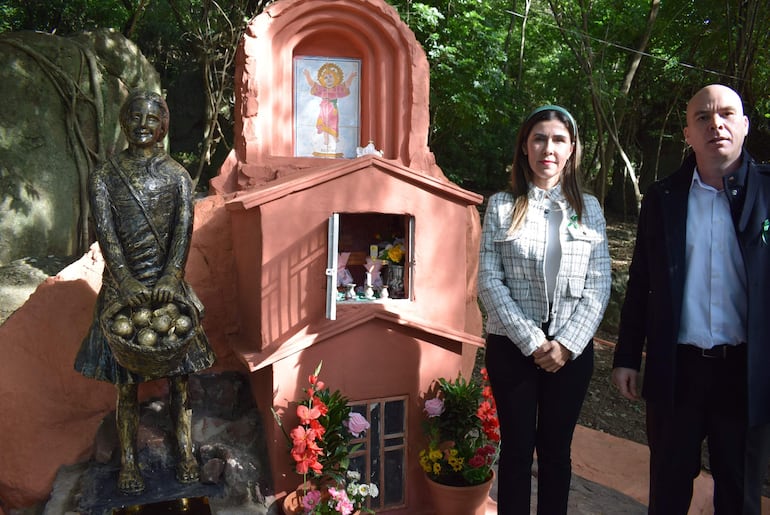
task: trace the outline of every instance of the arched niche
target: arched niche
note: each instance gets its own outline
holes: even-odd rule
[[[236,103],[235,147],[212,186],[216,189],[227,192],[270,181],[288,168],[305,168],[329,163],[314,163],[312,158],[294,158],[293,101],[293,59],[298,56],[313,56],[355,58],[361,61],[360,88],[360,146],[372,140],[385,157],[431,175],[444,178],[427,146],[429,119],[429,69],[424,51],[393,8],[384,2],[369,0],[280,0],[250,21],[238,50],[235,82]]]

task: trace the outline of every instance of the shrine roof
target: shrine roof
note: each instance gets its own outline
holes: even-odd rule
[[[262,352],[238,348],[237,342],[232,342],[234,351],[251,372],[261,369],[314,345],[374,321],[381,321],[392,325],[398,330],[416,332],[423,335],[422,339],[448,348],[454,348],[460,353],[462,344],[469,344],[478,347],[484,347],[484,338],[406,313],[392,311],[380,305],[372,309],[371,305],[364,309],[352,309],[339,312],[337,320],[325,320],[319,324],[314,324],[312,333],[308,332],[307,327],[297,333],[279,345],[269,347]]]
[[[329,165],[275,179],[247,190],[237,191],[230,196],[226,203],[227,209],[233,211],[246,210],[316,186],[366,169],[371,168],[396,177],[417,187],[446,196],[458,202],[470,205],[480,204],[483,200],[482,195],[466,190],[447,180],[434,177],[401,165],[397,162],[374,155],[369,155],[350,160],[336,160]]]

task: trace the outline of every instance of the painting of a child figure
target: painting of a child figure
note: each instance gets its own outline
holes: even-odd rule
[[[335,60],[312,58],[298,58],[295,64],[295,70],[301,73],[307,87],[300,87],[299,82],[295,87],[296,109],[296,143],[297,155],[331,158],[355,157],[355,149],[358,144],[359,106],[357,81],[359,61],[355,60]],[[315,77],[311,71],[317,66]]]

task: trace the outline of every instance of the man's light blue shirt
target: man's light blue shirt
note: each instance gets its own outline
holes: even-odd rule
[[[677,341],[707,349],[720,344],[736,345],[745,342],[747,338],[745,324],[747,309],[746,282],[745,268],[730,212],[730,207],[725,190],[718,190],[702,182],[696,167],[689,192],[686,233],[686,272],[681,322]]]

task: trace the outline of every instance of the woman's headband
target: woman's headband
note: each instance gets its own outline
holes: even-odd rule
[[[575,135],[575,139],[578,140],[578,128],[574,118],[569,111],[562,107],[557,105],[544,105],[533,110],[526,118],[525,123],[531,120],[536,114],[546,111],[555,111],[560,113],[564,115],[568,120],[571,125]]]

